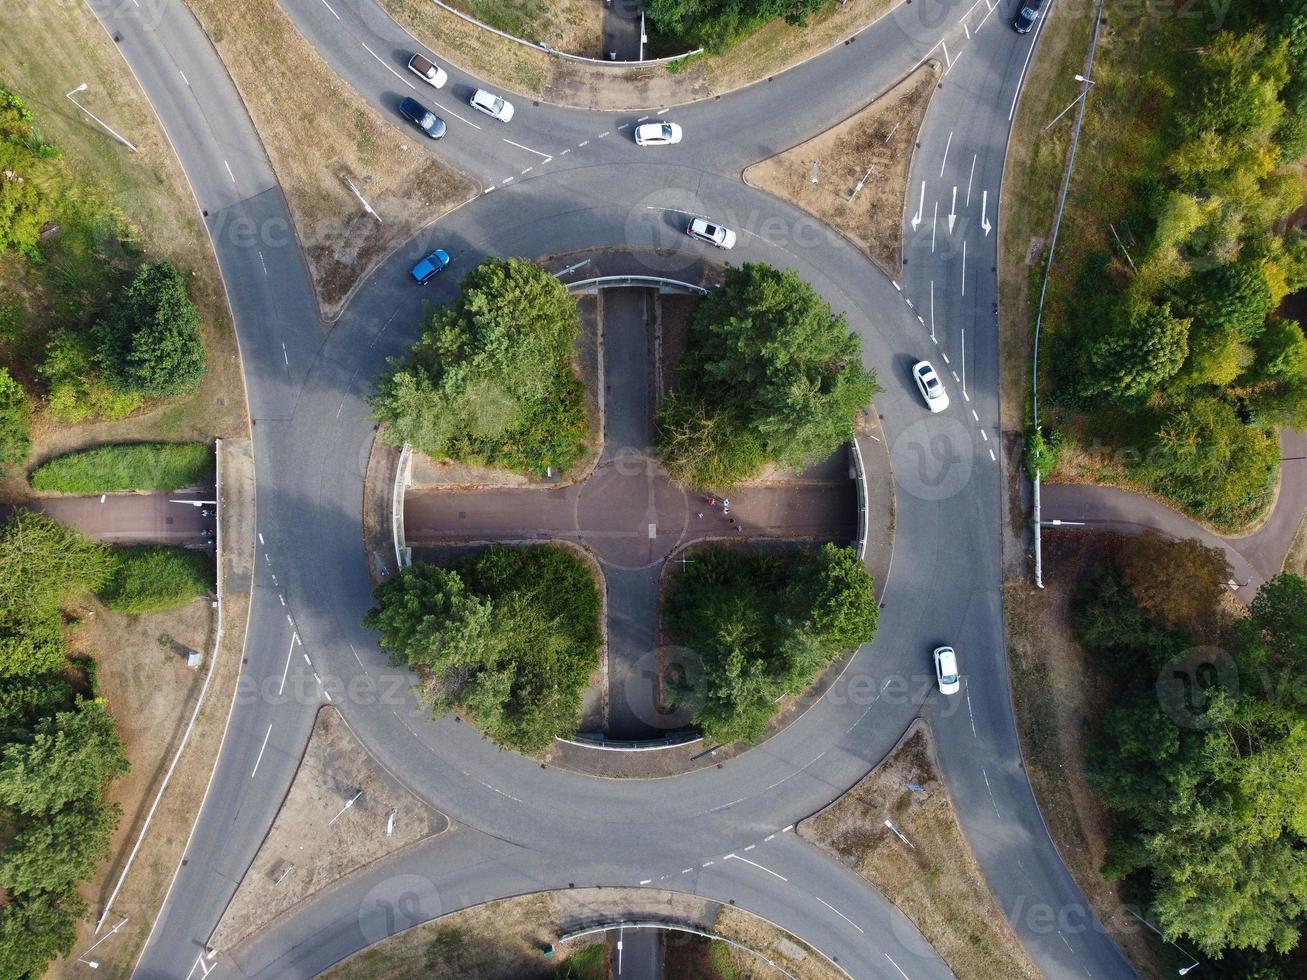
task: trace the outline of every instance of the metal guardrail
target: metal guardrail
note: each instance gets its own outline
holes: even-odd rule
[[[555,741],[584,748],[606,751],[657,751],[702,742],[702,736],[688,732],[670,733],[660,739],[636,740],[625,741],[608,739],[600,735],[592,738],[580,733],[572,738],[555,736]]]
[[[864,461],[855,435],[851,443],[856,473],[855,480],[859,513],[859,525],[858,536],[855,540],[854,549],[860,561],[864,559],[869,536],[870,515],[866,482],[866,474]]]
[[[616,930],[633,930],[648,929],[688,933],[727,944],[765,962],[776,971],[790,980],[798,980],[793,975],[763,953],[727,937],[679,923],[669,923],[644,920],[600,924],[565,934],[559,937],[558,942],[562,943]]]
[[[431,0],[434,4],[465,21],[473,25],[513,42],[542,52],[548,55],[571,61],[605,67],[625,68],[633,66],[660,65],[702,54],[704,49],[700,48],[682,54],[654,59],[643,59],[634,62],[592,58],[566,53],[550,47],[545,44],[525,40],[493,27],[439,0]]]
[[[603,288],[626,286],[642,286],[651,287],[656,286],[665,291],[682,291],[705,295],[710,291],[705,287],[678,280],[657,276],[629,275],[627,276],[602,276],[563,284],[570,291],[592,291]]]
[[[403,512],[403,504],[404,490],[410,481],[409,476],[412,463],[412,450],[410,445],[405,443],[401,451],[392,494],[392,530],[397,568],[401,569],[411,565],[412,550],[406,546]]]

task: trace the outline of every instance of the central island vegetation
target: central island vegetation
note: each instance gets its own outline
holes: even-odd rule
[[[760,740],[781,696],[802,691],[838,655],[855,650],[874,636],[879,613],[872,580],[853,550],[828,544],[823,547],[782,552],[744,551],[715,545],[697,552],[673,577],[665,599],[664,622],[672,641],[695,652],[702,668],[702,677],[686,676],[672,681],[675,706],[689,705],[694,711],[693,720],[707,740],[720,744]]]
[[[853,438],[856,418],[879,390],[874,373],[863,368],[860,342],[843,315],[836,316],[826,302],[792,270],[779,270],[760,263],[727,270],[723,284],[700,300],[687,331],[686,350],[677,368],[676,384],[659,412],[656,437],[660,454],[672,478],[690,486],[722,490],[758,474],[767,464],[799,468],[825,457]]]
[[[465,713],[497,744],[526,753],[545,749],[554,737],[574,735],[579,725],[582,699],[591,672],[598,666],[600,598],[588,566],[568,550],[550,544],[519,548],[493,546],[448,568],[432,564],[413,564],[376,589],[377,606],[368,613],[363,625],[381,632],[381,644],[396,662],[410,666],[422,676],[421,692],[437,714],[455,710]]]
[[[434,458],[538,474],[550,467],[564,471],[584,455],[588,432],[583,387],[571,366],[581,322],[576,304],[556,278],[525,259],[488,259],[467,275],[456,302],[434,310],[408,361],[397,363],[377,383],[370,403],[376,416],[388,423],[382,437],[395,448],[408,442],[414,449]]]

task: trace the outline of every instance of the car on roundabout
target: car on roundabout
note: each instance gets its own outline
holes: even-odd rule
[[[634,140],[638,146],[649,146],[670,145],[680,143],[683,135],[681,128],[678,124],[666,122],[653,122],[637,126],[634,133]]]
[[[401,100],[398,109],[399,113],[427,135],[430,139],[440,139],[446,133],[446,125],[444,121],[415,99],[406,97]]]
[[[502,97],[483,89],[477,89],[469,99],[469,105],[473,108],[506,123],[513,118],[515,111],[514,106]]]
[[[1045,0],[1021,0],[1018,10],[1013,20],[1013,28],[1019,34],[1025,34],[1031,31],[1039,17]]]
[[[446,72],[435,63],[422,55],[414,53],[406,65],[410,70],[424,81],[438,89],[442,88],[446,83],[448,77]]]
[[[732,249],[736,243],[737,237],[735,232],[705,218],[695,217],[688,223],[686,230],[686,234],[691,237],[722,249]]]
[[[451,260],[448,254],[444,249],[437,248],[422,258],[411,268],[410,276],[420,285],[425,285],[448,266]]]
[[[946,645],[935,648],[933,655],[938,687],[941,693],[945,695],[957,694],[960,689],[960,680],[955,649],[950,646]]]
[[[923,360],[916,363],[912,368],[912,375],[923,398],[931,413],[941,412],[949,407],[949,399],[942,382],[937,373],[929,361]]]

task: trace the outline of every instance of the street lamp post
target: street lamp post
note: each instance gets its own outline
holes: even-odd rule
[[[87,90],[89,86],[85,82],[66,94],[66,98],[97,123],[118,141],[124,145],[133,152],[138,152],[137,147],[125,138],[106,123],[77,102],[73,95]]]
[[[123,915],[121,920],[107,934],[103,936],[89,947],[85,952],[78,956],[76,962],[83,964],[92,969],[98,969],[100,965],[99,961],[86,958],[95,948],[115,934],[127,922],[129,917],[127,915]]]
[[[1059,113],[1048,123],[1040,131],[1045,132],[1049,129],[1061,118],[1075,106],[1081,99],[1086,97],[1090,87],[1094,84],[1093,80],[1077,73],[1074,77],[1076,81],[1082,83],[1083,89],[1070,104]]]

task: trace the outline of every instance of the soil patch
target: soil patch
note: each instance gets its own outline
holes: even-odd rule
[[[792,203],[839,230],[861,248],[894,279],[902,264],[902,221],[908,175],[917,134],[940,76],[941,64],[933,60],[926,63],[861,110],[816,137],[744,170],[745,181]],[[818,181],[812,181],[815,166]]]
[[[191,0],[189,4],[223,59],[259,133],[291,211],[311,272],[324,317],[335,320],[356,284],[396,246],[409,240],[416,231],[474,196],[478,189],[471,179],[424,149],[425,138],[414,130],[406,131],[361,100],[298,32],[274,0]],[[345,181],[351,181],[378,215],[368,215]]]
[[[878,767],[829,807],[799,824],[798,834],[829,851],[873,885],[909,917],[959,978],[1036,979],[1040,976],[989,890],[962,832],[947,789],[938,772],[928,726],[916,721],[897,747]],[[888,818],[914,845],[910,849],[884,824]]]
[[[720,55],[699,56],[664,65],[625,67],[588,65],[563,59],[503,38],[468,22],[426,0],[382,0],[382,6],[406,29],[441,58],[496,87],[530,99],[606,111],[660,107],[709,98],[776,74],[816,55],[858,33],[897,6],[897,0],[832,0],[810,16],[806,27],[790,26],[779,17]]]
[[[322,707],[291,788],[269,832],[213,934],[212,945],[219,950],[229,949],[288,910],[355,870],[418,841],[447,830],[449,819],[422,802],[368,752],[333,706]]]

